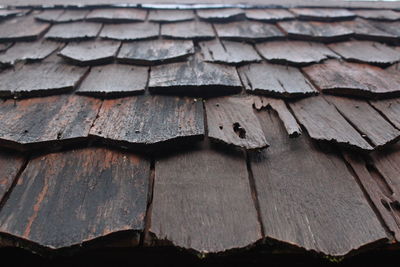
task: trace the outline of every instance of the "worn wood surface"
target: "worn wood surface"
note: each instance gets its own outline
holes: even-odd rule
[[[18,101],[10,100],[5,101],[0,104],[0,116],[2,123],[0,126],[0,144],[2,145],[21,150],[26,150],[32,147],[49,147],[48,143],[52,144],[59,145],[72,141],[78,141],[87,137],[91,126],[101,105],[101,101],[97,99],[71,95],[63,95],[61,96],[56,96],[26,99]]]
[[[202,139],[204,135],[204,118],[202,102],[197,99],[162,96],[137,96],[111,100],[105,100],[99,112],[98,117],[90,131],[91,135],[100,137],[106,142],[119,145],[128,146],[140,146],[154,144],[159,144],[166,141],[193,140]]]
[[[258,152],[250,153],[250,159],[260,210],[261,217],[266,237],[293,245],[307,250],[311,250],[333,256],[343,256],[363,246],[385,241],[387,237],[386,233],[353,176],[340,156],[328,149],[321,149],[304,134],[300,137],[290,139],[285,133],[285,129],[273,112],[259,112],[259,118],[266,136],[271,143],[270,148]]]
[[[147,22],[145,23],[140,22],[136,23],[132,23],[110,24],[105,24],[99,36],[102,38],[106,39],[123,40],[128,41],[132,40],[153,39],[158,37],[159,33],[159,24],[155,23]]]
[[[25,162],[25,158],[21,155],[10,151],[6,151],[0,148],[0,167],[1,165],[0,172],[0,201],[2,201],[5,195],[10,189],[18,174],[23,166]]]
[[[302,68],[303,70],[318,88],[325,92],[335,94],[352,95],[366,97],[386,97],[400,94],[400,81],[396,74],[388,72],[378,67],[365,64],[353,63],[335,60],[328,60],[323,63]]]
[[[88,75],[82,83],[77,92],[79,94],[89,95],[93,96],[118,97],[137,94],[144,93],[148,78],[148,67],[141,67],[117,64],[110,64],[103,66],[93,67]]]
[[[219,97],[206,100],[205,105],[207,117],[208,135],[212,140],[249,149],[257,149],[266,147],[269,145],[265,137],[258,120],[253,111],[252,102],[252,98],[234,97]]]
[[[189,21],[194,19],[195,17],[193,10],[165,10],[159,9],[161,10],[150,10],[149,12],[148,19],[149,21],[158,22],[170,22],[185,21]]]
[[[194,21],[188,22],[183,22],[163,24],[161,26],[161,36],[166,38],[177,39],[187,39],[204,40],[213,39],[215,36],[214,31],[210,23]]]
[[[1,10],[0,11],[0,20],[1,20],[12,17],[19,15],[23,15],[27,13],[30,10],[26,10],[22,9],[23,10],[17,9],[3,9]]]
[[[123,231],[137,231],[138,233],[131,245],[138,244],[139,234],[144,228],[144,219],[146,210],[150,167],[149,161],[134,154],[117,152],[101,148],[86,148],[41,156],[30,161],[0,213],[0,232],[31,241],[41,246],[55,249],[78,245],[86,241]]]
[[[0,73],[0,97],[23,96],[31,96],[46,95],[60,93],[72,90],[84,76],[88,69],[86,68],[72,66],[62,63],[57,62],[53,63],[37,63],[29,64],[13,69],[8,69]]]
[[[362,18],[376,20],[390,20],[388,21],[395,20],[400,20],[400,12],[397,12],[393,10],[379,9],[358,9],[356,10],[352,10],[353,13]]]
[[[380,29],[371,24],[371,21],[369,21],[359,18],[354,19],[356,20],[351,21],[341,22],[341,25],[353,31],[354,32],[354,36],[358,39],[370,40],[381,41],[379,42],[386,41],[396,41],[396,36]]]
[[[158,39],[156,40],[142,41],[126,43],[123,44],[117,56],[117,60],[121,62],[128,63],[144,65],[153,65],[163,63],[168,63],[178,61],[182,61],[186,59],[189,55],[194,54],[194,43],[190,40],[170,40]]]
[[[370,101],[371,105],[375,108],[380,111],[381,114],[386,118],[398,129],[400,129],[400,101],[399,97],[394,99],[380,100],[374,101]]]
[[[167,94],[200,95],[199,96],[209,95],[230,94],[240,92],[241,88],[241,83],[236,70],[233,66],[229,66],[204,62],[196,58],[192,58],[185,62],[168,64],[152,67],[150,74],[149,88],[151,92]]]
[[[233,22],[225,24],[215,24],[214,26],[216,30],[218,35],[221,39],[225,39],[237,41],[261,41],[266,40],[279,39],[283,37],[284,35],[275,25],[261,22],[239,21],[241,22]]]
[[[371,21],[370,23],[375,27],[378,29],[383,31],[389,34],[395,36],[399,41],[400,35],[400,21],[391,22],[375,21]]]
[[[352,41],[337,43],[330,44],[329,47],[331,49],[348,61],[360,62],[372,64],[385,66],[400,61],[400,52],[384,44],[376,42],[366,41],[356,41],[354,40]]]
[[[100,23],[78,22],[69,23],[59,24],[53,25],[47,33],[46,32],[45,38],[60,41],[66,41],[92,39],[96,38],[102,26]]]
[[[89,12],[88,10],[65,10],[62,14],[53,21],[54,22],[62,23],[71,22],[83,21],[86,17]]]
[[[13,43],[9,43],[11,42],[7,43],[0,43],[0,52],[4,52],[5,51],[10,47],[11,47]]]
[[[287,10],[285,9],[246,9],[245,12],[246,18],[250,20],[255,20],[269,22],[292,19],[294,18],[294,15]]]
[[[257,110],[261,110],[264,108],[269,108],[273,109],[277,113],[285,128],[290,138],[291,137],[296,137],[301,135],[302,130],[300,126],[292,114],[287,107],[284,101],[280,99],[264,97],[265,96],[253,96],[253,102],[254,106]]]
[[[313,20],[328,21],[343,20],[347,20],[351,19],[355,17],[354,13],[346,9],[330,8],[331,9],[321,8],[290,8],[292,9],[288,9],[297,16],[297,18],[305,20]]]
[[[268,42],[257,44],[256,47],[263,57],[267,60],[274,63],[287,64],[299,66],[306,65],[319,62],[328,58],[337,58],[338,56],[323,44],[318,43],[314,42],[296,41],[275,41],[271,42]]]
[[[334,104],[340,113],[361,133],[366,136],[366,137],[374,146],[379,147],[396,142],[400,137],[400,131],[395,128],[387,121],[371,106],[366,101],[342,97],[330,96],[324,96],[330,103]]]
[[[169,242],[177,246],[203,253],[217,253],[232,249],[250,246],[261,238],[260,228],[255,207],[252,198],[244,154],[239,152],[223,153],[225,152],[205,147],[177,154],[164,158],[157,158],[155,165],[155,175],[151,217],[151,223],[149,229],[155,243],[158,241],[162,243]]]
[[[297,68],[287,66],[264,63],[255,63],[239,68],[239,74],[244,84],[245,88],[248,92],[259,94],[271,95],[285,97],[298,97],[316,94],[317,92],[313,86],[303,75]]]
[[[101,41],[95,41],[75,42],[71,42],[57,54],[73,63],[80,65],[94,65],[107,63],[112,62],[115,57],[119,47],[120,47],[121,43],[117,41],[109,41],[105,40]]]
[[[135,22],[140,21],[144,21],[147,15],[147,11],[143,9],[123,8],[115,8],[111,9],[96,9],[92,11],[86,16],[86,20],[89,21],[109,23]]]
[[[57,22],[57,19],[66,11],[62,9],[46,9],[48,10],[43,10],[43,11],[37,14],[34,15],[35,19],[40,21],[47,22]]]
[[[345,146],[367,150],[373,150],[372,146],[354,129],[352,125],[348,123],[344,117],[337,111],[335,107],[324,100],[322,96],[302,99],[291,103],[289,105],[298,121],[306,128],[308,133],[313,139],[334,142]]]
[[[223,9],[201,9],[196,11],[198,17],[202,20],[214,22],[226,22],[231,21],[240,20],[244,19],[245,15],[243,10],[238,8],[225,8]]]
[[[50,26],[50,24],[39,22],[36,21],[32,15],[28,16],[16,17],[5,21],[0,24],[0,42],[25,41],[29,41],[34,40],[41,36],[44,32],[45,33]]]
[[[41,60],[48,56],[61,46],[59,43],[52,42],[40,40],[33,42],[20,42],[16,43],[11,47],[4,53],[0,55],[0,63],[6,65],[14,65],[16,62],[24,60],[31,61],[36,61]]]
[[[350,29],[337,22],[333,22],[329,23],[327,22],[305,21],[301,21],[296,20],[292,21],[288,21],[278,22],[279,27],[287,33],[289,37],[296,39],[306,40],[310,40],[324,42],[329,42],[336,41],[349,38],[353,34],[353,30]]]

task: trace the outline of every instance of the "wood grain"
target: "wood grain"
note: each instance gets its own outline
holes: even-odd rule
[[[357,16],[365,19],[380,20],[389,20],[387,21],[395,20],[399,20],[400,18],[400,12],[397,12],[393,10],[379,9],[357,9],[351,11],[357,15]]]
[[[251,98],[233,97],[219,97],[206,100],[205,105],[207,117],[208,131],[208,136],[213,140],[249,149],[257,149],[266,147],[269,145],[265,137],[258,120],[253,111]]]
[[[213,22],[226,22],[231,21],[240,20],[244,19],[245,15],[243,10],[238,8],[225,8],[223,9],[200,9],[196,11],[198,17],[202,20]]]
[[[110,24],[105,24],[99,36],[104,39],[121,40],[127,41],[149,39],[154,39],[158,37],[159,33],[159,24],[155,23],[147,22],[140,22],[136,23],[132,23]]]
[[[166,38],[173,39],[182,39],[203,40],[207,40],[215,38],[214,31],[211,24],[205,22],[193,21],[188,22],[183,22],[163,24],[161,26],[161,36]]]
[[[2,149],[0,149],[0,167],[1,165],[0,172],[0,201],[2,201],[5,195],[10,189],[18,174],[23,166],[25,162],[25,157],[20,154]]]
[[[356,19],[351,21],[341,22],[341,25],[349,29],[354,32],[354,36],[358,39],[369,40],[373,40],[381,42],[384,41],[395,42],[396,40],[396,36],[380,29],[371,24],[371,21],[362,19],[360,18],[356,18]]]
[[[223,24],[215,24],[214,26],[216,30],[218,35],[221,39],[225,39],[237,41],[263,41],[268,40],[279,39],[283,37],[284,35],[275,25],[266,23],[258,22],[241,21],[239,22],[234,22]]]
[[[169,22],[188,21],[193,20],[195,17],[193,10],[164,10],[160,9],[158,10],[151,10],[149,11],[148,20],[154,22]]]
[[[342,159],[335,152],[317,147],[304,133],[301,137],[290,139],[285,133],[285,129],[274,112],[268,111],[258,113],[264,132],[272,144],[268,149],[250,153],[250,160],[254,178],[257,195],[259,201],[261,217],[266,237],[308,250],[334,256],[343,256],[363,246],[381,242],[387,239],[386,233],[355,180]]]
[[[389,120],[397,129],[400,129],[400,99],[396,98],[394,99],[380,100],[374,101],[370,101],[371,105],[373,106],[383,114],[383,116]]]
[[[20,16],[22,17],[17,17],[7,20],[0,24],[0,42],[26,41],[30,41],[38,39],[39,37],[47,31],[51,24],[39,22],[35,20],[33,16]]]
[[[92,39],[96,38],[102,26],[100,23],[78,22],[71,23],[66,23],[53,25],[50,30],[46,33],[45,38],[53,40],[62,41],[74,41]]]
[[[86,20],[89,21],[109,23],[135,22],[140,21],[144,21],[147,15],[147,11],[143,9],[123,8],[114,8],[110,9],[97,9],[93,10],[86,16]]]
[[[346,9],[332,8],[328,9],[324,8],[292,8],[288,10],[290,11],[296,15],[298,19],[305,20],[311,20],[318,21],[316,20],[324,21],[347,20],[352,19],[356,16],[355,15],[354,13]]]
[[[250,187],[244,154],[240,152],[225,153],[220,151],[205,147],[181,153],[164,158],[157,158],[155,165],[155,175],[151,219],[149,230],[152,235],[154,244],[169,242],[177,246],[203,253],[217,253],[232,249],[246,247],[253,244],[261,238],[260,228],[255,207],[251,195]]]
[[[144,228],[144,222],[147,200],[150,164],[148,160],[133,154],[117,152],[101,148],[89,148],[57,153],[39,157],[30,161],[0,213],[0,232],[31,241],[43,247],[54,249],[63,248],[81,244],[86,241],[123,231],[134,231],[138,233],[135,240],[138,244],[138,235]]]
[[[254,20],[268,22],[273,22],[283,20],[293,19],[294,15],[287,10],[285,9],[272,9],[274,8],[268,9],[263,9],[259,8],[257,9],[246,9],[245,12],[246,18],[250,20]]]

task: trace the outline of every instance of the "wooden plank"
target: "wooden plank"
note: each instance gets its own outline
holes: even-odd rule
[[[317,63],[328,58],[337,58],[338,56],[328,48],[324,45],[319,43],[314,42],[296,41],[275,41],[271,42],[267,42],[258,44],[255,46],[262,56],[267,60],[274,63],[295,65],[300,66],[307,65],[313,63]]]
[[[136,42],[124,43],[121,48],[117,57],[117,60],[121,62],[134,64],[147,65],[152,65],[164,63],[168,63],[178,61],[184,61],[189,55],[194,54],[194,43],[190,40],[172,40],[156,39],[158,40],[140,41]]]
[[[73,63],[80,65],[93,65],[109,63],[113,61],[119,48],[121,43],[117,41],[87,41],[85,42],[71,42],[58,53],[58,55],[64,58]]]
[[[166,38],[173,39],[183,39],[204,40],[213,39],[215,36],[214,31],[211,24],[205,22],[192,21],[188,22],[183,22],[163,24],[161,26],[161,36]]]
[[[207,117],[208,131],[208,136],[215,141],[246,148],[247,149],[259,149],[269,146],[262,130],[259,122],[253,111],[252,104],[252,99],[239,97],[219,97],[206,100],[205,105]]]
[[[393,10],[381,9],[356,9],[358,10],[353,10],[351,11],[357,15],[357,16],[365,19],[380,20],[389,20],[387,21],[395,20],[399,20],[400,18],[400,12],[397,12]]]
[[[98,23],[80,22],[72,22],[74,23],[62,24],[57,24],[52,26],[50,30],[46,33],[45,38],[60,41],[67,41],[77,40],[75,41],[81,40],[92,39],[96,38],[102,26],[102,25]]]
[[[290,98],[291,97],[298,97],[316,94],[317,92],[313,86],[302,74],[297,68],[266,63],[256,63],[248,65],[239,68],[239,74],[244,84],[246,91],[251,93],[271,95]]]
[[[278,22],[278,26],[286,32],[288,36],[295,39],[306,40],[318,41],[323,42],[329,42],[336,41],[349,38],[353,34],[353,30],[350,29],[337,22],[330,22],[303,21],[299,21],[296,20],[292,21],[288,21]]]
[[[22,239],[28,240],[46,248],[56,249],[79,245],[84,242],[123,231],[132,231],[136,234],[130,245],[138,245],[139,235],[144,229],[144,219],[146,210],[150,167],[149,161],[134,154],[118,152],[101,148],[87,148],[45,155],[31,160],[5,204],[0,213],[0,232]]]
[[[329,96],[324,96],[330,103],[334,104],[340,113],[361,133],[376,147],[381,147],[396,142],[400,137],[400,131],[395,128],[387,121],[371,106],[366,101],[341,97]]]
[[[392,64],[400,60],[400,53],[394,49],[384,44],[376,42],[366,41],[356,41],[355,40],[351,41],[331,44],[328,47],[340,55],[348,61],[367,63],[376,65],[385,66]]]
[[[16,43],[4,53],[0,55],[0,63],[6,65],[13,65],[17,62],[26,60],[27,61],[36,61],[41,60],[45,58],[51,54],[61,46],[59,43],[52,42],[40,40],[41,41],[29,42],[22,42]]]
[[[289,105],[300,124],[306,128],[308,133],[313,139],[334,142],[344,146],[366,150],[371,150],[373,149],[369,143],[356,131],[336,109],[335,107],[327,102],[321,97],[313,97],[299,100],[295,102],[289,103]]]
[[[285,133],[285,129],[275,114],[269,111],[259,113],[259,118],[266,136],[271,143],[270,148],[258,152],[250,153],[250,159],[260,210],[261,217],[266,237],[319,253],[334,256],[343,256],[364,246],[386,241],[386,233],[343,160],[334,152],[328,148],[324,149],[318,147],[304,134],[300,137],[290,139]]]
[[[185,62],[160,65],[151,68],[149,86],[149,90],[154,93],[192,95],[197,95],[201,96],[210,95],[233,94],[241,91],[241,83],[235,67],[204,62],[195,57]]]
[[[236,8],[224,8],[222,9],[200,9],[196,11],[198,17],[202,20],[213,22],[226,22],[239,20],[243,20],[245,17],[244,11],[242,9]]]
[[[341,22],[341,25],[349,29],[354,32],[354,36],[358,39],[369,40],[374,40],[380,42],[384,41],[395,42],[397,38],[395,35],[391,34],[380,29],[371,24],[371,21],[363,20],[365,19],[355,18],[357,19],[351,21]]]
[[[250,20],[254,20],[268,22],[273,22],[283,20],[293,19],[294,15],[287,10],[285,9],[263,9],[257,8],[259,9],[246,9],[245,12],[246,18]]]
[[[201,52],[203,57],[205,61],[210,62],[232,64],[244,64],[254,62],[258,62],[262,60],[254,48],[251,44],[229,41],[212,40],[210,41],[200,42],[199,45],[201,48]]]
[[[23,16],[17,17],[0,23],[0,42],[26,41],[31,41],[36,39],[42,35],[50,26],[50,24],[38,22],[35,20],[33,16]]]
[[[291,8],[290,11],[296,15],[298,19],[305,20],[332,21],[353,19],[356,15],[354,13],[346,9],[334,8]]]
[[[141,147],[147,145],[155,145],[164,143],[169,141],[173,142],[202,139],[204,136],[204,118],[202,102],[189,98],[185,98],[162,96],[138,96],[109,100],[105,100],[99,112],[98,117],[90,131],[90,135],[100,137],[104,142],[126,147]]]
[[[157,38],[159,35],[159,24],[147,22],[145,23],[138,22],[140,23],[133,23],[109,24],[105,24],[99,36],[104,39],[123,40],[128,41],[132,40],[153,39]]]
[[[149,13],[148,20],[154,22],[169,22],[188,21],[192,20],[196,17],[195,16],[194,12],[191,10],[164,10],[161,9],[157,10],[150,10]]]
[[[31,148],[50,147],[50,145],[54,145],[58,146],[75,142],[85,139],[88,135],[90,127],[95,119],[102,101],[96,99],[71,95],[56,96],[26,99],[15,102],[15,100],[9,100],[5,101],[0,104],[0,116],[2,123],[0,127],[0,143],[1,145],[21,150],[27,150]]]
[[[51,63],[48,62],[42,63],[27,64],[15,69],[7,69],[0,74],[0,97],[10,97],[14,96],[19,97],[46,95],[60,93],[70,91],[80,82],[87,72],[88,68],[76,67],[57,62]],[[39,80],[38,77],[42,77]]]
[[[110,9],[97,9],[93,10],[86,16],[86,20],[89,21],[109,23],[116,23],[131,22],[144,21],[147,15],[147,11],[143,9],[123,8],[114,8]]]
[[[216,30],[218,35],[221,39],[225,39],[237,41],[261,41],[277,39],[281,39],[284,35],[275,25],[266,23],[258,22],[241,21],[239,22],[234,22],[223,24],[215,24],[214,26]]]
[[[148,78],[148,67],[141,67],[116,64],[110,64],[103,66],[93,67],[90,72],[77,91],[77,94],[106,97],[118,97],[137,94],[144,93]]]
[[[396,75],[378,67],[365,64],[353,63],[335,60],[328,60],[323,63],[302,68],[303,70],[317,87],[323,91],[331,94],[350,95],[366,97],[386,97],[399,95],[400,91],[400,81]]]
[[[302,130],[300,126],[292,114],[287,107],[284,101],[280,99],[273,98],[269,98],[262,96],[253,96],[254,107],[258,110],[262,110],[264,108],[271,108],[277,113],[285,128],[290,138],[291,137],[296,137],[301,135]]]
[[[2,201],[5,195],[10,189],[13,183],[25,162],[25,158],[20,154],[13,152],[7,151],[3,149],[0,149],[0,167],[1,165],[0,172],[0,200]]]
[[[382,115],[386,118],[398,129],[400,129],[400,99],[396,98],[394,99],[380,100],[374,101],[370,101],[371,105],[375,108],[380,111]]]
[[[243,152],[233,151],[229,153],[204,147],[155,160],[155,171],[154,190],[152,203],[151,224],[148,231],[152,234],[154,244],[158,241],[162,243],[169,242],[176,246],[196,251],[202,253],[215,253],[250,246],[261,238],[260,228],[255,207],[252,199],[245,159]]]

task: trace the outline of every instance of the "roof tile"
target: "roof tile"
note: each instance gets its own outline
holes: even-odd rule
[[[195,15],[193,11],[191,10],[150,10],[149,13],[148,19],[149,21],[158,22],[170,22],[185,21],[189,21],[195,19]]]
[[[291,8],[290,11],[294,13],[299,19],[310,20],[316,20],[327,21],[340,20],[351,19],[355,17],[354,13],[346,9],[330,8]]]
[[[175,39],[189,39],[202,40],[213,39],[215,36],[214,31],[211,24],[204,22],[193,21],[189,22],[185,22],[171,23],[161,25],[161,34],[163,37]]]
[[[285,9],[246,9],[245,12],[247,19],[254,20],[269,22],[292,19],[294,18],[294,15],[287,10]]]
[[[366,19],[379,20],[400,20],[400,12],[392,11],[394,10],[390,10],[380,9],[382,10],[376,9],[361,9],[359,10],[352,10],[352,12],[356,14],[358,16]]]
[[[63,9],[46,9],[48,10],[44,10],[40,13],[34,15],[35,19],[46,22],[57,22],[57,19],[66,11]]]
[[[216,24],[214,25],[218,35],[222,39],[236,40],[243,41],[249,40],[252,41],[261,41],[265,40],[278,39],[283,37],[284,35],[275,25],[266,23],[258,22],[254,22],[245,21],[241,22],[233,22],[225,24]]]
[[[72,22],[83,21],[89,12],[88,10],[71,10],[58,9],[54,10],[45,10],[40,13],[35,15],[35,18],[40,21],[50,22],[55,23],[61,23]]]
[[[379,29],[375,26],[369,21],[358,18],[352,21],[341,22],[341,25],[354,32],[354,36],[358,39],[374,40],[382,42],[383,41],[389,41],[391,42],[396,40],[397,39],[396,35],[387,32],[383,30]]]
[[[55,40],[64,41],[92,39],[96,38],[102,26],[102,25],[98,23],[78,22],[72,22],[74,23],[61,24],[57,24],[52,26],[50,30],[46,33],[45,38]]]
[[[147,11],[143,9],[123,8],[124,9],[116,8],[111,9],[96,9],[92,11],[86,16],[86,20],[91,21],[109,23],[107,22],[116,23],[127,22],[144,21],[147,15]]]
[[[19,154],[3,150],[0,150],[0,167],[1,165],[0,172],[0,199],[3,199],[5,195],[10,189],[21,168],[23,167],[25,160],[23,156]]]
[[[153,39],[159,37],[159,28],[160,28],[159,24],[146,22],[144,23],[139,22],[137,23],[111,24],[104,25],[99,37],[106,39],[123,40],[128,41],[132,40]]]
[[[0,23],[0,42],[23,41],[29,41],[37,39],[40,36],[49,28],[50,24],[35,21],[34,16],[20,16],[22,17],[17,17]]]
[[[3,19],[19,15],[23,15],[29,12],[29,10],[21,9],[1,9],[0,12],[0,20]]]
[[[374,101],[370,101],[370,102],[375,109],[379,110],[381,114],[391,122],[396,128],[400,129],[400,99],[398,98],[394,98],[396,99],[378,100]]]
[[[202,20],[214,22],[225,22],[244,19],[245,15],[243,10],[238,8],[227,8],[225,9],[200,9],[196,11],[198,17]]]
[[[371,21],[370,23],[375,27],[387,33],[396,37],[398,41],[399,39],[400,41],[400,21],[391,22],[375,21]]]

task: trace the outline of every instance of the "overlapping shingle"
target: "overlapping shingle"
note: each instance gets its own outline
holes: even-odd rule
[[[342,20],[351,19],[355,17],[354,13],[346,9],[332,8],[291,8],[290,11],[294,13],[299,19],[308,20],[316,20],[327,21]]]
[[[30,11],[29,10],[21,9],[1,9],[0,12],[0,20],[15,16],[19,15],[23,15]]]
[[[358,18],[352,21],[341,22],[341,25],[354,32],[354,36],[358,39],[372,40],[381,41],[389,41],[391,42],[396,41],[397,37],[393,34],[387,32],[374,26],[371,22],[363,19]]]
[[[243,10],[238,8],[228,8],[224,9],[201,9],[196,11],[198,17],[202,20],[214,22],[225,22],[239,20],[244,19],[245,15]]]
[[[52,26],[50,30],[46,33],[45,38],[55,40],[65,41],[93,39],[96,38],[102,26],[100,23],[80,22],[72,22],[74,23],[61,24],[57,24]]]
[[[123,8],[114,8],[112,9],[96,9],[90,12],[86,17],[86,21],[103,22],[107,23],[109,22],[114,23],[131,22],[144,21],[147,15],[147,11],[143,9]]]
[[[213,39],[215,36],[214,31],[211,24],[204,22],[193,21],[189,22],[185,22],[171,23],[161,25],[161,36],[168,38],[177,39],[185,39],[204,40]]]
[[[50,24],[39,22],[36,21],[33,16],[20,16],[22,17],[17,17],[0,23],[0,42],[25,41],[31,41],[36,39],[45,33],[50,26]]]
[[[7,192],[9,191],[14,181],[24,164],[25,159],[22,155],[8,151],[3,150],[5,149],[0,149],[0,167],[1,165],[0,172],[0,200],[2,200]]]
[[[187,21],[192,20],[196,17],[195,16],[194,12],[191,10],[165,10],[159,9],[161,10],[150,10],[149,13],[148,19],[149,21],[158,22],[170,22]]]
[[[159,24],[156,23],[146,22],[143,23],[140,22],[136,23],[132,23],[110,24],[106,24],[103,28],[99,35],[101,38],[108,39],[129,41],[132,40],[153,39],[159,37]]]
[[[400,21],[390,22],[374,21],[369,22],[376,28],[385,32],[396,37],[398,41],[400,38]]]
[[[287,10],[285,9],[246,9],[245,12],[247,19],[251,20],[255,20],[269,22],[292,19],[294,18],[294,15]]]
[[[58,9],[54,10],[45,10],[40,13],[35,15],[35,18],[40,21],[50,22],[55,23],[61,23],[74,22],[83,21],[89,12],[88,10],[71,10]]]
[[[382,115],[386,118],[398,129],[400,129],[400,99],[398,98],[394,98],[396,99],[378,100],[374,101],[370,101],[371,105],[375,108],[380,111]]]
[[[400,20],[400,12],[397,12],[393,10],[383,9],[361,9],[357,10],[352,10],[353,14],[354,13],[358,16],[366,19],[379,20]]]
[[[275,25],[267,23],[259,22],[242,21],[240,22],[233,22],[225,24],[215,24],[214,26],[217,32],[218,36],[222,39],[245,41],[247,40],[254,41],[259,41],[277,39],[282,38],[284,35]]]
[[[35,19],[46,22],[56,22],[59,17],[66,11],[62,9],[49,9],[41,12],[42,13],[35,14]]]

